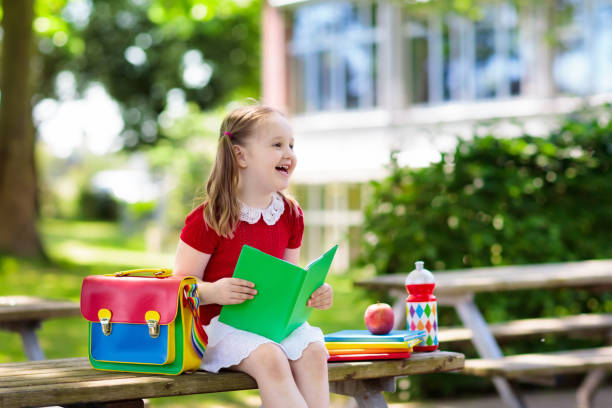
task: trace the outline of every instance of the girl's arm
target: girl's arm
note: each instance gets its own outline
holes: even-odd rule
[[[286,248],[284,253],[283,260],[287,261],[297,266],[299,261],[300,247],[297,248]]]
[[[179,239],[179,241],[175,257],[174,270],[173,269],[174,275],[181,276],[192,276],[201,281],[205,269],[212,254],[208,254],[196,250]]]
[[[202,305],[209,304],[220,304],[220,305],[241,303],[248,299],[252,299],[257,292],[253,289],[254,284],[245,280],[234,278],[223,278],[215,282],[203,282],[203,277],[204,271],[210,259],[211,255],[196,250],[181,240],[179,242],[175,258],[174,275],[179,276],[192,276],[196,278],[198,287],[198,292]]]
[[[317,289],[311,296],[308,301],[307,306],[316,308],[322,310],[328,309],[332,306],[333,300],[333,291],[330,285],[325,283]],[[283,259],[296,265],[298,264],[299,260],[300,247],[294,249],[286,248],[284,254]]]

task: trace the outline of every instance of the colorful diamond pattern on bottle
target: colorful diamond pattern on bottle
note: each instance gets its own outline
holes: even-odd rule
[[[424,345],[432,346],[434,345],[438,345],[438,339],[437,310],[435,301],[429,302],[410,302],[407,306],[407,327],[411,330],[426,330],[427,335],[423,340]]]
[[[424,311],[421,305],[422,304],[419,304],[416,309],[416,314],[418,318],[421,318],[423,314],[423,310]]]

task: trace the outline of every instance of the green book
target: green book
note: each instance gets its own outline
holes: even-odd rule
[[[262,335],[276,342],[280,342],[294,330],[307,320],[310,315],[312,308],[307,306],[307,302],[313,292],[324,283],[327,274],[338,246],[336,245],[312,262],[305,269],[249,246],[243,245],[233,276],[239,278],[253,282],[258,293],[254,297],[240,304],[223,306],[218,320],[239,329]]]

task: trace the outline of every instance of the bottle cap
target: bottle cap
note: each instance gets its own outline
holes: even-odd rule
[[[405,281],[406,285],[423,284],[427,284],[436,283],[433,274],[428,270],[424,268],[424,262],[422,261],[415,262],[416,269],[409,273]]]

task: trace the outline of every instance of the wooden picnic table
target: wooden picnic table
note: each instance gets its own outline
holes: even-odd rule
[[[80,316],[80,303],[67,301],[46,299],[29,296],[4,296],[0,298],[0,329],[18,332],[21,336],[24,349],[26,355],[29,360],[44,360],[44,354],[41,348],[35,331],[39,328],[44,320],[52,318]]]
[[[222,370],[218,375],[202,371],[174,376],[99,371],[92,368],[86,357],[28,362],[0,364],[0,407],[25,407],[75,404],[79,407],[104,407],[106,402],[122,401],[121,407],[142,407],[142,399],[149,398],[253,389],[258,387],[253,378],[244,373]],[[330,390],[336,393],[356,397],[360,407],[387,407],[381,391],[395,391],[395,377],[419,374],[460,370],[464,362],[464,354],[438,351],[430,353],[415,353],[408,359],[328,363]]]
[[[489,326],[474,301],[474,294],[481,292],[492,292],[533,289],[574,288],[586,287],[608,289],[612,284],[612,260],[589,260],[587,261],[511,266],[487,267],[455,270],[434,274],[436,282],[435,293],[439,304],[454,307],[465,327],[471,330],[472,334],[471,340],[480,357],[487,359],[499,359],[504,357],[502,352]],[[406,323],[406,310],[405,299],[407,295],[405,285],[406,273],[378,276],[371,279],[355,282],[355,286],[381,291],[391,294],[396,300],[393,307],[396,315],[396,323],[399,328]],[[523,407],[524,403],[506,379],[500,376],[493,376],[493,382],[507,407]]]
[[[608,285],[612,285],[612,260],[589,260],[573,262],[473,268],[467,269],[456,269],[433,274],[436,282],[435,295],[439,298],[445,298],[468,293],[489,292],[539,288],[578,287],[588,287]],[[406,273],[383,275],[371,279],[355,282],[356,286],[365,287],[369,289],[392,291],[401,291],[404,298],[407,294],[405,286]]]

